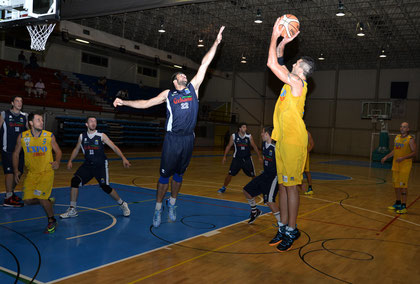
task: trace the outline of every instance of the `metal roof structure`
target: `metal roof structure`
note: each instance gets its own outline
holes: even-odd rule
[[[152,1],[125,1],[112,1],[113,6],[103,10],[93,7],[95,1],[83,1],[93,11],[82,14],[82,19],[76,12],[71,16],[66,16],[74,22],[157,48],[187,57],[199,63],[214,40],[221,25],[226,26],[223,36],[223,44],[212,67],[226,71],[237,70],[256,71],[265,69],[272,28],[276,18],[284,14],[292,14],[298,17],[301,25],[301,33],[286,49],[285,59],[290,62],[303,54],[310,56],[318,61],[318,70],[336,69],[356,69],[377,68],[379,61],[381,68],[420,68],[420,0],[377,0],[373,1],[351,0],[256,0],[178,1],[174,0]],[[75,5],[72,0],[62,1],[62,5]],[[254,22],[259,13],[263,23],[258,24]],[[366,36],[356,36],[361,26]],[[242,55],[246,57],[247,64],[240,63]],[[344,16],[336,16],[339,10],[345,12]],[[163,25],[165,33],[159,33],[158,29]],[[197,46],[199,40],[203,40],[204,47]],[[132,6],[123,6],[124,2],[131,2]],[[379,58],[380,53],[386,54],[386,58]],[[142,5],[134,5],[135,2],[143,2]],[[317,60],[322,55],[326,60]]]

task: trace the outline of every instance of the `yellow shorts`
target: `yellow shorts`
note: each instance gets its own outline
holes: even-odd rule
[[[303,172],[307,155],[307,145],[302,146],[282,143],[277,142],[275,150],[277,171],[279,179],[278,180],[279,184],[282,184],[286,186],[292,186],[302,184]]]
[[[304,172],[309,172],[310,171],[309,164],[309,153],[307,153],[307,156],[304,169]]]
[[[36,198],[39,199],[47,199],[50,197],[53,185],[54,177],[54,171],[46,171],[48,172],[36,173],[28,173],[24,181],[24,191],[23,200]]]
[[[410,170],[406,171],[392,171],[393,175],[392,176],[392,180],[394,188],[407,188],[408,186],[408,180],[409,178]]]

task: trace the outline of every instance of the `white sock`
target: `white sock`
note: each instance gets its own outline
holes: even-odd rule
[[[252,207],[256,207],[256,203],[254,198],[250,198],[252,199],[247,199],[248,202],[251,207],[252,209]]]
[[[76,208],[76,206],[77,202],[73,201],[70,202],[70,207]]]
[[[156,202],[155,210],[161,210],[162,206],[162,202]]]
[[[285,224],[284,224],[279,221],[278,220],[278,224],[279,228],[285,226]]]
[[[172,195],[169,199],[169,203],[172,205],[175,205],[176,201],[176,198],[173,198]]]
[[[287,226],[286,225],[286,230],[289,231],[289,232],[294,230],[296,228],[294,228]]]
[[[122,205],[123,204],[123,200],[120,198],[121,199],[117,200],[118,205]]]
[[[280,217],[280,212],[278,211],[279,212],[274,212],[273,214],[275,217],[278,223],[282,223],[279,221],[281,220]]]
[[[13,194],[13,192],[7,192],[5,197],[8,198],[10,198]]]

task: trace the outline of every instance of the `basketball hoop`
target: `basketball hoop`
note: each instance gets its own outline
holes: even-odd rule
[[[56,24],[54,23],[52,24],[48,24],[30,25],[26,26],[31,38],[31,49],[33,50],[40,51],[45,50],[45,46],[48,38],[51,33],[53,30]]]

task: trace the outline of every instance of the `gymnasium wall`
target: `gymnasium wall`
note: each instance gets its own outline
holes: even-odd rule
[[[309,81],[309,89],[304,118],[308,129],[314,137],[316,145],[314,152],[319,153],[360,156],[369,157],[370,153],[371,134],[374,128],[371,120],[361,120],[361,105],[363,101],[390,101],[390,87],[392,81],[409,81],[409,86],[407,100],[392,100],[394,105],[399,104],[400,113],[394,113],[392,120],[387,121],[390,133],[398,133],[400,123],[407,120],[410,124],[411,133],[416,135],[417,144],[419,144],[420,131],[418,126],[420,119],[420,69],[391,69],[375,70],[347,70],[317,71]],[[260,139],[259,135],[260,125],[272,124],[272,116],[277,96],[281,89],[282,85],[272,73],[236,72],[229,78],[231,82],[230,86],[226,79],[215,77],[208,80],[205,97],[205,101],[210,102],[214,101],[221,102],[233,101],[233,112],[238,112],[241,120],[251,124],[250,130],[256,141]],[[378,139],[375,135],[374,145],[378,145]],[[380,130],[379,123],[376,127],[376,131]]]
[[[309,90],[304,119],[316,142],[315,152],[369,157],[372,128],[372,121],[360,119],[362,101],[390,101],[390,85],[392,81],[409,81],[408,97],[406,100],[394,101],[394,105],[399,104],[398,111],[388,123],[390,132],[398,132],[400,123],[407,120],[410,124],[412,133],[416,135],[416,140],[419,145],[420,99],[420,69],[374,69],[370,70],[343,70],[317,71],[309,81]],[[200,103],[231,103],[233,113],[238,113],[240,121],[249,123],[249,132],[253,134],[256,144],[260,144],[260,127],[272,123],[272,116],[277,97],[283,84],[270,72],[244,72],[239,70],[221,75],[207,75],[200,89]],[[83,51],[107,57],[110,65],[106,68],[81,62],[82,47],[74,45],[64,45],[57,41],[53,41],[44,55],[38,54],[38,61],[41,66],[98,76],[107,76],[107,78],[136,83],[141,80],[144,85],[167,88],[170,77],[177,69],[155,63],[115,51],[88,48]],[[20,49],[8,47],[1,40],[0,45],[0,55],[2,59],[16,61]],[[137,63],[159,69],[157,78],[138,76],[136,68]],[[214,143],[212,137],[198,139],[198,144],[210,146]],[[187,69],[186,73],[190,80],[196,71]],[[209,136],[214,132],[214,126],[207,124]],[[231,131],[235,131],[236,127],[232,124]],[[25,51],[26,57],[29,58],[29,52]]]

